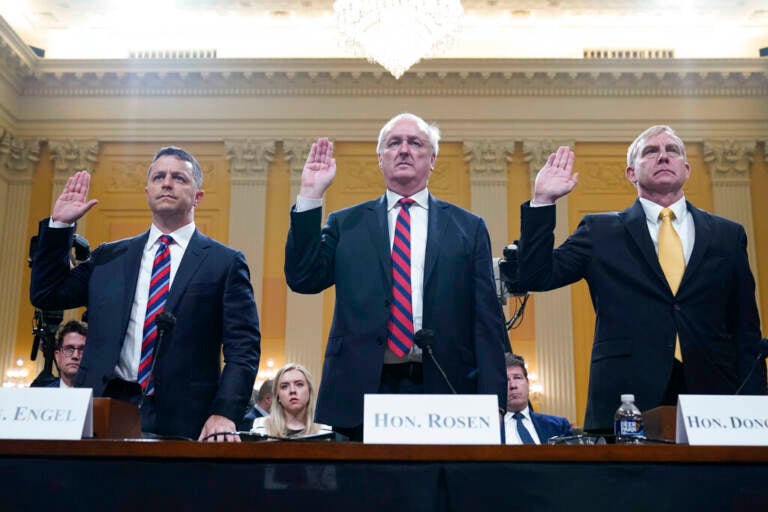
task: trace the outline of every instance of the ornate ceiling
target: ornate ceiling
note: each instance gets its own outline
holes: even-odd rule
[[[338,43],[331,0],[3,0],[0,14],[25,43],[45,50],[47,58],[85,59],[94,58],[126,59],[131,52],[159,50],[192,50],[215,51],[219,58],[342,58],[351,56]],[[671,49],[677,58],[757,58],[759,48],[768,46],[768,4],[763,0],[683,0],[674,2],[655,0],[464,0],[464,24],[456,45],[446,58],[580,58],[585,50],[598,48]]]

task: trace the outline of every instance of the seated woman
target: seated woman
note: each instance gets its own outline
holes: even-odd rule
[[[330,426],[313,422],[315,410],[316,393],[308,370],[300,364],[289,363],[278,370],[273,382],[273,401],[270,416],[255,418],[251,432],[278,438],[298,438],[326,433],[332,436],[332,430]]]

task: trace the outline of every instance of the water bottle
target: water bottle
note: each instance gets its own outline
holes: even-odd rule
[[[621,394],[621,404],[615,414],[614,432],[617,444],[640,444],[645,437],[643,424],[643,420],[641,412],[634,403],[634,394]]]

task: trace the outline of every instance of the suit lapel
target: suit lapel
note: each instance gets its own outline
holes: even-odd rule
[[[124,293],[121,293],[122,301],[120,311],[125,311],[129,317],[132,309],[135,298],[138,279],[144,249],[148,240],[149,230],[129,241],[127,245],[124,261],[125,288]],[[127,330],[127,324],[128,320],[126,316],[125,326]]]
[[[624,222],[625,228],[637,247],[639,251],[657,276],[666,287],[670,288],[667,281],[660,266],[655,248],[648,229],[646,217],[639,199],[635,201],[632,207],[620,212],[620,216]]]
[[[392,286],[392,273],[391,250],[389,242],[389,234],[387,210],[387,199],[385,194],[377,201],[368,203],[365,207],[369,210],[366,213],[366,222],[372,242],[386,280],[388,289]]]
[[[423,285],[425,290],[426,289],[440,253],[441,242],[451,214],[446,209],[447,205],[441,201],[436,199],[430,194],[429,201],[427,236]]]
[[[167,311],[173,312],[175,307],[179,300],[183,295],[186,288],[194,275],[207,256],[207,250],[210,245],[210,240],[196,229],[185,251],[176,275],[175,275],[165,307]]]
[[[694,224],[695,235],[692,253],[685,270],[680,286],[680,290],[684,290],[685,283],[691,279],[691,275],[695,273],[697,269],[702,263],[709,247],[712,237],[711,229],[712,231],[711,219],[708,214],[697,208],[690,203],[686,201],[687,208],[693,218]]]

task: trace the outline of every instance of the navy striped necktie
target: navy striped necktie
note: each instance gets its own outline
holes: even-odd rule
[[[413,344],[413,335],[414,331],[413,322],[411,278],[410,219],[409,207],[415,202],[410,198],[401,198],[398,203],[401,207],[396,222],[394,240],[392,250],[392,270],[393,282],[392,299],[390,307],[390,316],[388,324],[388,348],[399,357],[405,356],[410,350]]]
[[[154,355],[155,342],[158,332],[155,320],[158,314],[163,311],[169,293],[171,260],[169,246],[173,241],[172,237],[162,234],[159,238],[160,242],[153,263],[145,319],[143,327],[143,334],[141,350],[141,357],[138,370],[138,382],[145,391],[147,396],[152,396],[154,392],[154,380],[151,374]]]

